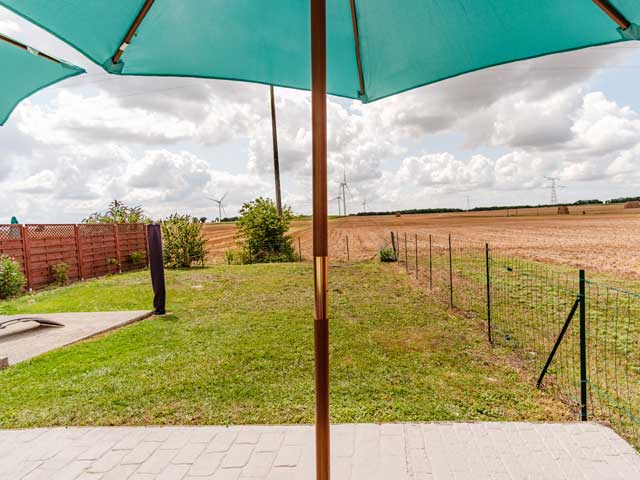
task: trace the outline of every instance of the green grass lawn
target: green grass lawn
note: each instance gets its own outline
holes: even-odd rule
[[[585,317],[588,384],[587,401],[590,420],[608,422],[640,450],[640,367],[636,359],[640,356],[640,285],[638,280],[598,273],[587,276]],[[491,264],[491,293],[492,335],[495,351],[509,352],[519,359],[521,368],[527,372],[529,381],[539,376],[579,292],[578,269],[495,254]],[[452,270],[453,274],[454,305],[464,316],[487,320],[485,252],[483,248],[470,248],[454,251]],[[577,410],[580,404],[580,320],[577,312],[545,376],[543,387]],[[450,268],[448,252],[441,250],[431,257],[433,267],[432,296],[446,306],[450,301]],[[428,257],[420,260],[422,267],[415,283],[417,288],[429,289]],[[409,265],[409,278],[415,278],[415,259],[409,252],[408,263],[404,263],[406,257],[401,256],[400,270]]]
[[[86,342],[58,350],[0,372],[0,428],[58,425],[312,423],[314,418],[313,369],[313,290],[310,264],[231,266],[167,272],[169,315],[152,318]],[[336,265],[331,271],[330,298],[331,312],[332,422],[370,422],[460,420],[562,420],[570,416],[565,407],[534,388],[503,353],[491,351],[476,321],[456,316],[410,285],[408,278],[394,266],[373,262]],[[0,314],[139,309],[150,308],[151,295],[148,271],[85,282],[0,303]]]

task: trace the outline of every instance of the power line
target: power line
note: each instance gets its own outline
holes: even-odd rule
[[[567,188],[564,186],[557,183],[561,180],[557,177],[544,176],[544,178],[550,181],[552,183],[547,187],[551,192],[551,197],[550,199],[551,205],[558,205],[558,199],[557,188]]]

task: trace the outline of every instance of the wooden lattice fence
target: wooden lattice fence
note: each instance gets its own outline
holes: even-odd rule
[[[145,224],[30,224],[28,225],[0,225],[0,255],[7,255],[19,262],[27,279],[27,288],[31,290],[39,289],[53,283],[52,266],[62,262],[68,265],[68,278],[70,282],[146,267],[148,260],[147,228]],[[132,259],[132,254],[141,258],[136,264]]]

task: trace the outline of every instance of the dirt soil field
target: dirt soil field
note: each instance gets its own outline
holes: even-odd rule
[[[558,215],[555,208],[448,214],[430,214],[346,217],[330,221],[330,254],[333,260],[347,260],[347,240],[350,260],[362,260],[374,258],[380,248],[390,242],[390,232],[407,233],[411,239],[417,234],[422,242],[429,234],[444,235],[451,233],[453,237],[489,242],[494,251],[523,258],[575,267],[581,267],[593,272],[608,273],[636,279],[640,277],[640,209],[625,209],[621,205],[571,207],[571,215]],[[208,224],[205,230],[210,251],[210,261],[215,264],[224,260],[224,251],[235,246],[235,228],[233,224]],[[306,220],[292,223],[291,233],[297,253],[299,244],[304,258],[311,259],[311,223]]]

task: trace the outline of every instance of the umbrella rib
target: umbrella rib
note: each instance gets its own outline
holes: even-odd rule
[[[594,3],[615,22],[618,26],[624,30],[626,30],[631,24],[618,9],[614,6],[607,0],[593,0]]]
[[[126,34],[121,45],[117,51],[112,58],[112,63],[117,64],[121,57],[124,51],[128,46],[136,33],[142,22],[153,5],[155,0],[146,0],[143,6],[129,29]]]
[[[364,79],[363,75],[361,59],[361,55],[359,39],[359,32],[357,20],[356,11],[355,0],[350,0],[351,13],[354,35],[355,46],[360,88],[359,95],[365,95],[365,90]]]
[[[0,40],[34,54],[55,63],[59,64],[63,63],[61,61],[55,58],[37,50],[33,49],[22,43],[10,38],[0,34]]]

